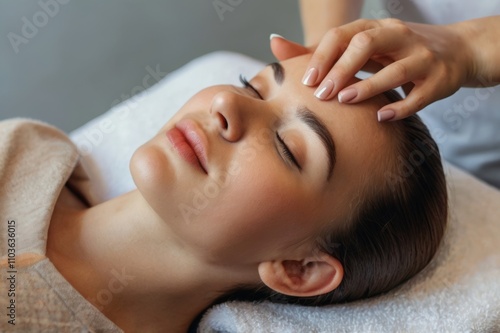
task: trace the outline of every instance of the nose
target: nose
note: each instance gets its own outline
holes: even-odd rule
[[[253,101],[249,98],[232,91],[224,91],[216,94],[213,99],[210,111],[211,114],[215,119],[219,128],[219,132],[225,140],[232,142],[240,140],[248,129],[248,125],[250,109],[253,109]]]

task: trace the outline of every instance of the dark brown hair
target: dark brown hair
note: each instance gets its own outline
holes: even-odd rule
[[[445,230],[448,211],[447,192],[445,178],[438,148],[426,127],[416,114],[393,123],[390,130],[396,131],[393,158],[387,163],[385,172],[380,172],[383,179],[378,179],[374,182],[381,185],[370,191],[361,191],[357,209],[342,223],[348,227],[330,233],[318,242],[318,248],[342,261],[344,269],[344,277],[339,287],[329,293],[313,297],[293,297],[280,294],[264,286],[250,288],[246,287],[236,288],[217,300],[217,303],[229,300],[267,301],[316,306],[356,300],[369,297],[386,292],[412,277],[427,265],[437,250]],[[391,102],[399,98],[391,92],[384,94]]]

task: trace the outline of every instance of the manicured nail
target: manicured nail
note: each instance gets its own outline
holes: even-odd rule
[[[349,88],[342,91],[338,94],[338,101],[341,103],[345,103],[349,102],[354,99],[357,95],[357,93],[356,89],[352,88]]]
[[[315,91],[314,95],[319,99],[326,99],[331,93],[334,87],[333,82],[332,80],[327,80],[324,84]]]
[[[315,68],[310,68],[303,77],[302,82],[304,85],[311,86],[315,84],[318,76],[318,70]]]
[[[272,40],[274,38],[278,38],[285,39],[284,37],[278,34],[272,33],[271,32],[269,39]]]
[[[377,113],[378,121],[381,122],[387,121],[392,119],[395,115],[395,112],[392,110],[385,110],[381,111],[378,111]]]

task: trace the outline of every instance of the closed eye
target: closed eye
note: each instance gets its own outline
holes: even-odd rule
[[[276,132],[276,137],[278,141],[281,148],[281,151],[286,159],[293,164],[300,170],[303,170],[297,161],[297,160],[280,135]]]
[[[281,154],[286,160],[292,164],[294,164],[299,170],[303,170],[297,161],[297,160],[293,154],[279,134],[276,131],[276,137],[278,141],[280,148]],[[242,75],[240,73],[239,79],[242,84],[245,88],[250,90],[262,100],[264,100],[264,99],[257,89]]]
[[[243,84],[244,88],[249,89],[255,94],[262,100],[264,100],[264,99],[257,89],[251,84],[249,82],[244,76],[240,74],[239,79],[242,84]]]

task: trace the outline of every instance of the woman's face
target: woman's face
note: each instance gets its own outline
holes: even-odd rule
[[[136,185],[148,203],[183,244],[197,255],[217,264],[254,263],[277,259],[294,259],[313,248],[315,240],[327,226],[333,228],[342,227],[342,218],[346,216],[369,179],[383,175],[384,148],[389,146],[389,137],[385,127],[376,121],[376,112],[383,103],[381,98],[354,105],[340,104],[336,101],[320,101],[313,96],[314,89],[301,84],[301,78],[310,57],[303,56],[268,66],[249,82],[254,88],[225,85],[210,87],[193,96],[154,137],[135,152],[131,162],[131,170]]]

